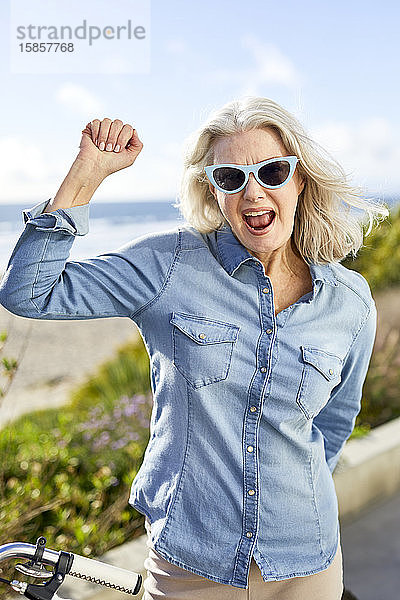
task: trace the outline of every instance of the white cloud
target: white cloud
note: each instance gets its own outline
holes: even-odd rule
[[[381,116],[372,116],[368,118],[355,123],[339,121],[328,121],[310,131],[311,136],[318,142],[340,162],[347,173],[351,175],[354,183],[366,187],[369,193],[376,194],[400,194],[400,170],[398,166],[400,159],[400,148],[398,141],[400,130],[386,118]]]
[[[117,54],[107,56],[102,62],[101,65],[101,69],[103,73],[116,75],[117,74],[122,74],[131,73],[132,69],[132,65],[128,59]]]
[[[71,83],[67,83],[60,86],[56,93],[56,99],[61,104],[75,112],[82,115],[95,114],[105,114],[106,111],[104,103],[90,91],[83,86]]]
[[[255,68],[250,71],[252,84],[256,87],[265,84],[276,84],[285,86],[289,88],[294,88],[300,84],[300,74],[291,59],[287,56],[274,44],[261,42],[257,37],[252,34],[247,34],[242,37],[241,41],[243,46],[249,50],[252,55],[255,62]]]
[[[47,194],[49,190],[57,183],[57,174],[60,178],[60,157],[58,157],[57,166],[51,163],[50,152],[46,152],[36,143],[32,142],[21,136],[7,136],[0,139],[0,162],[4,168],[0,171],[0,203],[22,202],[26,200],[28,205],[32,198],[40,198]],[[57,190],[61,183],[59,180]]]
[[[215,82],[219,84],[235,84],[240,90],[237,95],[263,95],[267,86],[275,85],[284,87],[292,91],[298,90],[303,78],[293,61],[281,51],[279,47],[271,43],[265,43],[251,33],[241,36],[240,43],[249,56],[247,68],[241,69],[235,65],[231,68],[215,69],[207,75],[211,83]]]
[[[177,193],[180,181],[181,159],[179,152],[179,145],[168,144],[145,156],[140,155],[132,166],[113,174],[104,181],[96,193],[96,197],[103,200],[115,199],[115,201],[134,200],[153,200],[174,199]]]
[[[44,155],[38,145],[27,140],[21,136],[7,136],[0,139],[0,162],[2,166],[0,173],[0,185],[2,190],[6,180],[15,185],[17,185],[26,181],[39,181],[44,179],[48,174],[48,166]]]
[[[182,40],[178,39],[171,39],[166,41],[165,47],[166,51],[172,54],[183,54],[187,49],[186,43]]]

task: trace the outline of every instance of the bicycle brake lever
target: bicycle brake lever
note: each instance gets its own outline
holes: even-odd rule
[[[35,553],[31,560],[26,563],[18,563],[15,567],[15,569],[24,574],[28,576],[32,576],[38,578],[50,578],[54,575],[52,571],[49,572],[44,566],[42,562],[42,559],[46,544],[46,537],[40,536],[36,542],[36,546]]]
[[[15,569],[24,574],[25,575],[38,578],[50,578],[53,576],[53,572],[46,569],[42,564],[38,563],[34,566],[30,560],[28,563],[19,563],[15,565]]]
[[[29,584],[24,591],[24,595],[31,600],[53,600],[58,589],[64,581],[66,573],[68,573],[72,562],[72,558],[71,554],[61,551],[60,554],[59,559],[55,567],[55,571],[51,579],[43,585]]]

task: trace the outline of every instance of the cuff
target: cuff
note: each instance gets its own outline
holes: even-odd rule
[[[89,230],[89,203],[69,208],[62,209],[58,209],[49,213],[41,214],[52,198],[37,204],[31,208],[23,210],[22,213],[25,225],[28,224],[34,225],[38,230],[45,231],[63,231],[76,236],[82,236],[87,234]]]

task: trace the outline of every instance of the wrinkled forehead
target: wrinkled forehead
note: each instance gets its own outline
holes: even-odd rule
[[[223,163],[252,164],[260,162],[269,158],[273,158],[287,155],[287,152],[278,133],[274,130],[270,128],[258,128],[247,131],[228,135],[217,139],[213,145],[214,152],[213,157],[214,164]]]

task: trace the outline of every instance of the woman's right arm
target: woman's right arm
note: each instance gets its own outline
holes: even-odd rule
[[[98,150],[91,139],[83,139],[80,152],[56,195],[47,205],[41,203],[29,211],[24,211],[25,227],[10,257],[6,271],[0,284],[0,304],[15,315],[38,319],[85,319],[105,317],[126,316],[131,318],[155,298],[161,289],[174,256],[177,239],[177,235],[154,234],[140,237],[111,252],[104,253],[96,257],[79,261],[68,261],[70,250],[76,235],[85,235],[88,231],[89,202],[93,192],[106,175],[134,162],[142,147],[141,141],[136,148],[136,156],[125,156],[123,161],[118,161],[117,153]],[[104,162],[93,160],[95,153],[107,155]],[[90,155],[85,157],[81,150],[89,147]]]

